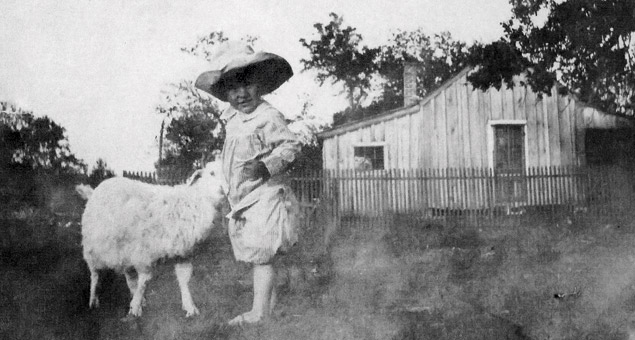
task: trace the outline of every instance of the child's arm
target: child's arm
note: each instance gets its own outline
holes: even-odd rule
[[[264,141],[267,146],[272,148],[272,152],[267,156],[260,159],[265,165],[271,176],[274,176],[286,170],[289,164],[293,162],[301,150],[301,144],[297,136],[292,131],[288,129],[287,125],[282,115],[278,112],[271,114],[270,118],[263,128]]]

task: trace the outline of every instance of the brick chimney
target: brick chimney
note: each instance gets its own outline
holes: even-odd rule
[[[419,67],[419,64],[415,62],[404,62],[403,80],[404,84],[403,95],[404,93],[404,106],[406,107],[416,103],[417,101],[417,85],[416,87],[417,79],[417,71]]]

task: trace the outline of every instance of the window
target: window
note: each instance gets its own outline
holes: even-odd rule
[[[379,170],[384,169],[384,146],[360,146],[354,147],[355,167],[356,170]]]

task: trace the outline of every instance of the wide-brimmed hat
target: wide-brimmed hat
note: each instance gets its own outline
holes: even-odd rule
[[[237,42],[225,43],[219,46],[217,50],[210,59],[212,63],[212,70],[203,73],[196,78],[195,87],[209,93],[222,101],[227,101],[227,96],[226,89],[224,85],[227,81],[238,75],[243,75],[246,73],[258,80],[260,87],[261,94],[267,94],[275,90],[291,77],[293,73],[291,66],[285,59],[275,54],[260,51],[256,53],[248,44]]]

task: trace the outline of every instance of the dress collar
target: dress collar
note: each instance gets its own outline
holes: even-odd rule
[[[238,110],[232,107],[231,106],[224,110],[220,117],[222,119],[227,121],[231,119],[232,117],[236,116],[244,122],[254,119],[257,116],[271,106],[267,101],[263,100],[253,112],[249,114],[245,114]]]

